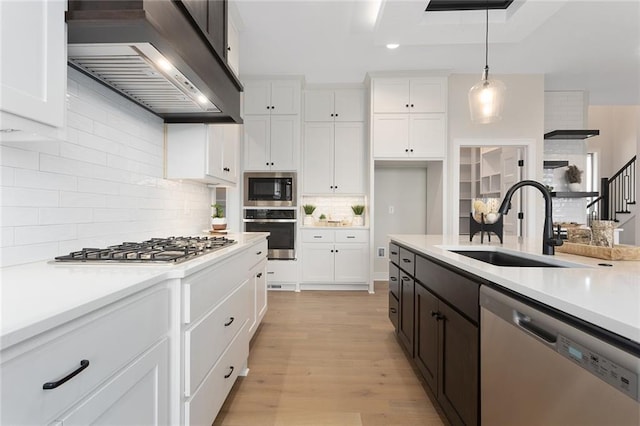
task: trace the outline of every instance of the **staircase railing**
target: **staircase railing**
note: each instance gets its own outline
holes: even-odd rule
[[[635,172],[636,156],[635,156],[610,178],[601,178],[601,184],[600,195],[587,205],[588,216],[589,222],[594,219],[619,221],[617,215],[623,213],[630,213],[629,205],[636,205],[636,177]]]

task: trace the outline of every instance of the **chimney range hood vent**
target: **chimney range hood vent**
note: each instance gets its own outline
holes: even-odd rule
[[[589,138],[600,134],[599,130],[556,130],[544,134],[544,140],[580,140]]]
[[[224,56],[226,51],[221,53],[201,27],[196,25],[183,2],[173,1],[110,1],[70,0],[66,14],[68,41],[68,61],[71,66],[83,72],[169,122],[242,123],[240,112],[240,94],[243,88],[237,77],[229,67]],[[214,30],[226,30],[226,13],[225,18],[215,23]]]

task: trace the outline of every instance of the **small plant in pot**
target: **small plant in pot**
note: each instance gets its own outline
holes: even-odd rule
[[[217,231],[226,229],[227,225],[227,222],[222,205],[216,203],[211,206],[214,210],[212,217],[212,229]]]
[[[576,165],[569,165],[565,173],[565,176],[567,180],[569,189],[571,191],[580,191],[581,185],[581,176],[583,171],[579,169]]]
[[[352,223],[355,226],[362,226],[364,223],[363,212],[364,214],[365,206],[363,205],[352,205],[351,208],[354,214],[354,217]]]
[[[327,218],[325,214],[321,214],[319,217],[319,221],[321,226],[326,226],[327,222]]]
[[[310,226],[314,225],[314,219],[312,215],[316,208],[316,206],[309,204],[302,205],[305,215],[303,223],[306,226]]]

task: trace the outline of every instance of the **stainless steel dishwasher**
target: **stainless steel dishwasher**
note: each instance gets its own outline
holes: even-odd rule
[[[515,425],[559,425],[640,426],[640,412],[639,391],[640,359],[634,343],[623,349],[605,340],[615,340],[597,332],[589,333],[587,325],[574,326],[559,313],[513,298],[486,286],[482,286],[480,293],[481,317],[481,423],[486,426]]]

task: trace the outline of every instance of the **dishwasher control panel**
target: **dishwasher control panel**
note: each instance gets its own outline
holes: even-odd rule
[[[639,402],[638,387],[638,376],[631,371],[615,363],[601,355],[581,345],[562,335],[558,335],[557,352],[566,357],[627,395],[633,399]]]

